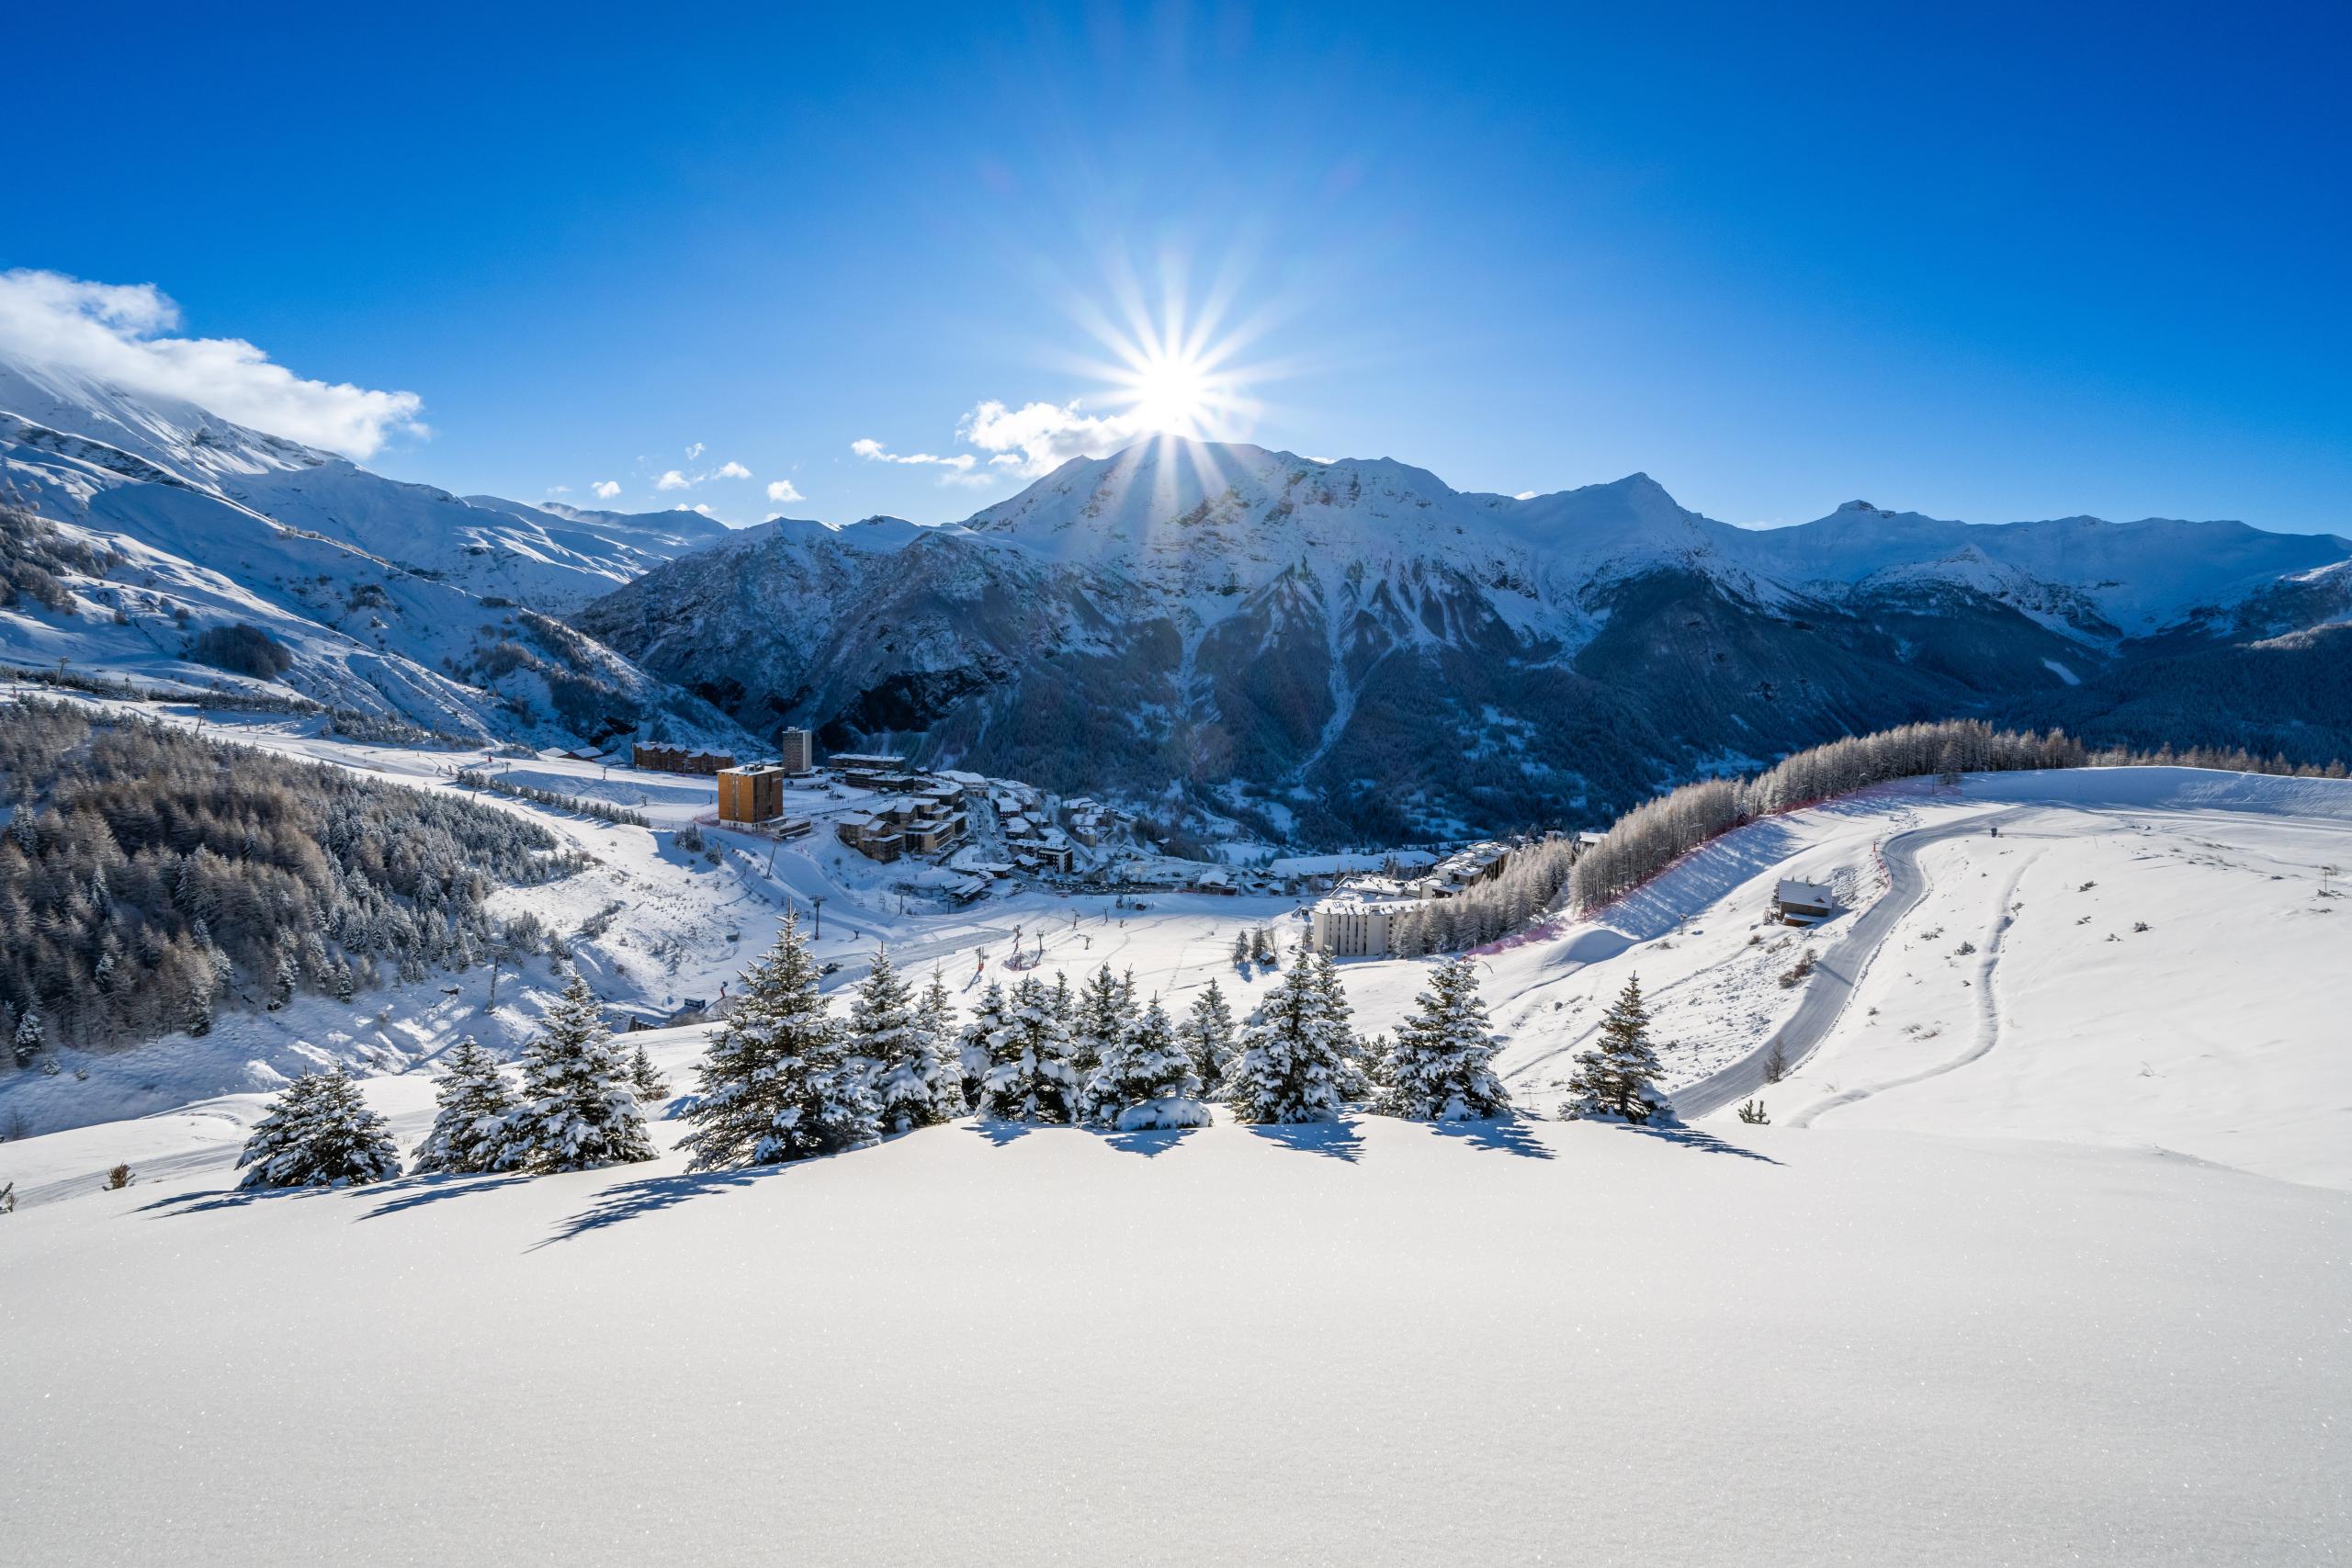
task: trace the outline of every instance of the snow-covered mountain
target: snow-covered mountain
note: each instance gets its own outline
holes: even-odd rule
[[[772,523],[660,568],[587,608],[578,625],[753,725],[814,723],[836,744],[883,741],[1057,785],[1221,804],[1313,835],[1386,839],[1532,821],[1625,804],[1669,778],[1903,720],[1961,714],[2095,727],[2118,675],[2158,660],[2239,656],[2238,639],[2301,633],[2345,614],[2352,545],[2336,536],[2275,535],[2234,523],[2054,521],[1975,526],[1850,503],[1819,522],[1769,532],[1736,528],[1685,510],[1645,474],[1529,500],[1455,491],[1430,472],[1388,459],[1324,462],[1249,446],[1155,441],[1102,459],[1078,459],[960,525]],[[2330,639],[2273,687],[2291,713],[2222,712],[2188,738],[2281,745],[2280,729],[2320,721],[2314,745],[2352,739],[2352,705],[2297,703],[2311,665],[2345,662]]]
[[[0,659],[167,678],[277,683],[328,704],[469,735],[596,742],[659,721],[680,739],[727,736],[729,721],[553,618],[663,562],[715,540],[724,526],[690,511],[638,516],[551,509],[392,481],[329,454],[224,421],[190,402],[128,394],[74,373],[0,361],[0,503],[36,516],[85,570],[62,573],[57,603],[0,605]],[[225,673],[189,654],[206,632],[249,626],[282,649],[288,668]]]

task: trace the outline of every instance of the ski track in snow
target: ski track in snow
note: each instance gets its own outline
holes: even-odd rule
[[[1974,983],[1977,1009],[1974,1037],[1970,1048],[1949,1060],[1911,1074],[1837,1094],[1808,1107],[1790,1120],[1791,1127],[1809,1127],[1821,1116],[1842,1106],[1954,1071],[1987,1055],[1999,1040],[2001,1022],[1995,978],[2003,941],[2015,918],[2012,907],[2019,885],[2028,868],[2040,857],[2036,852],[2024,855],[2002,886],[1979,953]]]

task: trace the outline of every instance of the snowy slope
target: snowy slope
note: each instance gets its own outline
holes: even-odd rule
[[[390,481],[330,456],[229,423],[177,400],[132,399],[76,377],[0,363],[0,502],[26,508],[122,562],[112,573],[73,581],[77,607],[62,614],[26,603],[0,609],[0,659],[170,682],[247,684],[187,660],[189,639],[209,628],[246,624],[268,634],[294,657],[284,686],[327,704],[458,733],[593,744],[664,716],[679,739],[733,739],[728,721],[586,638],[516,620],[522,606],[562,611],[709,538],[718,525],[691,513],[656,519],[546,513],[502,501],[464,502],[435,490]]]
[[[2352,1199],[2143,1154],[1768,1128],[1678,1141],[1559,1122],[1455,1134],[1372,1119],[1340,1130],[1124,1135],[948,1125],[802,1168],[691,1177],[679,1161],[537,1179],[406,1179],[386,1187],[255,1199],[224,1192],[225,1172],[169,1176],[6,1216],[0,1367],[15,1439],[0,1494],[16,1551],[47,1565],[284,1562],[1036,1562],[1111,1554],[1125,1562],[2293,1562],[2352,1551],[2342,1505],[2352,1367],[2339,1326]],[[430,1111],[418,1080],[368,1086],[410,1145]]]

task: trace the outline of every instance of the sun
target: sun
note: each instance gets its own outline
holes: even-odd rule
[[[1086,400],[1107,411],[1118,435],[1134,440],[1154,435],[1199,443],[1246,439],[1261,412],[1250,390],[1260,372],[1239,361],[1255,332],[1229,324],[1230,288],[1215,289],[1197,304],[1190,300],[1179,267],[1164,275],[1159,299],[1148,301],[1131,274],[1120,278],[1106,307],[1073,305],[1073,312],[1096,341],[1102,355],[1072,365],[1098,383],[1100,390]]]
[[[1222,391],[1202,361],[1187,354],[1161,352],[1142,355],[1131,366],[1123,389],[1136,422],[1148,430],[1193,437],[1207,434]]]

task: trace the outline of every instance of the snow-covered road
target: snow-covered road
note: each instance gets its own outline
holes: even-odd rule
[[[1810,1056],[1842,1014],[1860,977],[1899,923],[1926,896],[1929,884],[1918,863],[1918,852],[1931,844],[1962,836],[1988,835],[2030,815],[2028,807],[1913,829],[1887,839],[1880,849],[1890,880],[1886,891],[1858,917],[1850,930],[1818,959],[1801,1002],[1784,1025],[1749,1054],[1672,1095],[1673,1109],[1687,1122],[1761,1093],[1770,1081],[1769,1065],[1776,1048],[1781,1053],[1785,1069],[1792,1069]]]

